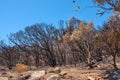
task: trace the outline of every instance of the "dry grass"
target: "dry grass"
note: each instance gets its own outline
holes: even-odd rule
[[[27,71],[28,70],[28,66],[24,64],[16,64],[16,71],[21,72]]]

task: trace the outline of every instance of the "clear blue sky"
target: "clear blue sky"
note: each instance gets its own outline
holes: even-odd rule
[[[93,5],[92,0],[76,0],[78,1],[74,4],[73,5],[72,0],[0,0],[0,39],[6,39],[6,36],[11,33],[18,32],[16,31],[22,30],[27,26],[28,26],[32,25],[36,23],[45,22],[49,24],[52,24],[57,25],[58,21],[62,19],[67,21],[68,20],[73,16],[74,16],[79,19],[87,22],[89,21],[93,21],[95,25],[95,26],[100,25],[105,21],[107,20],[110,14],[107,14],[103,16],[100,16],[96,15],[96,9],[94,8],[87,8]],[[80,9],[79,12],[75,12],[75,10],[74,10],[77,5],[80,5]]]

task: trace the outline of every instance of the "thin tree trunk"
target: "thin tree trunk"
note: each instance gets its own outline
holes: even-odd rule
[[[116,62],[116,57],[117,53],[114,53],[113,56],[113,65],[114,69],[118,70],[118,68]]]

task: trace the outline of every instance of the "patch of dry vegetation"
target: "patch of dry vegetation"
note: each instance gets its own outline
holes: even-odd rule
[[[17,65],[16,63],[16,71],[19,72],[23,72],[28,70],[28,66],[27,65],[18,63]]]

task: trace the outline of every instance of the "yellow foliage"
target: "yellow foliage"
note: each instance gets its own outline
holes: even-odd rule
[[[69,42],[70,36],[70,34],[66,33],[63,37],[64,42]]]
[[[94,25],[93,27],[93,22],[90,22],[86,24],[84,22],[80,22],[79,27],[79,29],[75,29],[72,33],[73,34],[66,33],[63,37],[63,41],[66,42],[70,42],[79,41],[84,37],[88,37],[91,31],[95,30]]]
[[[93,22],[90,22],[86,24],[83,24],[83,22],[80,23],[80,28],[79,29],[82,33],[85,32],[89,32],[96,29],[94,27],[93,25]]]
[[[78,40],[76,41],[80,40],[80,39],[82,35],[80,34],[82,34],[80,30],[74,30],[71,36],[70,37],[70,41],[75,41]]]
[[[21,72],[27,71],[28,70],[28,66],[24,64],[16,64],[16,71]]]
[[[81,27],[85,26],[85,23],[84,22],[80,22],[80,27],[83,26]]]
[[[70,37],[70,41],[78,41],[82,39],[82,37],[87,37],[88,37],[90,32],[96,29],[93,27],[93,22],[90,22],[86,24],[84,22],[80,22],[80,26],[78,30],[74,30],[72,33],[72,35]],[[83,36],[83,35],[84,35],[85,36]]]

